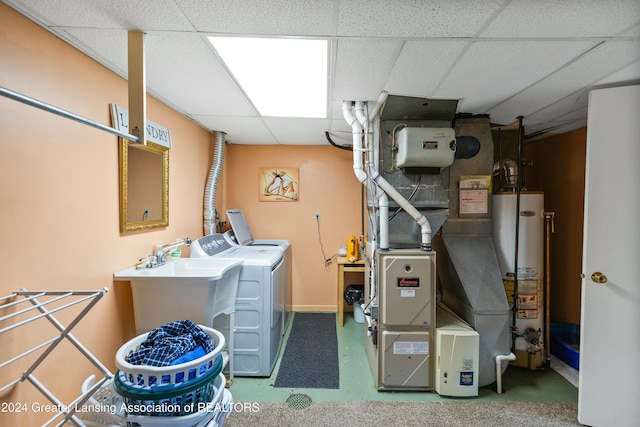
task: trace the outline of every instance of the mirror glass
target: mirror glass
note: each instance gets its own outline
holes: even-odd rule
[[[169,148],[150,142],[143,146],[132,142],[124,138],[120,138],[119,142],[120,162],[120,233],[126,233],[164,227],[168,227],[168,183],[169,161]]]

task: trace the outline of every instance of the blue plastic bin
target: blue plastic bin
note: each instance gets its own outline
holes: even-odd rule
[[[579,370],[580,329],[579,325],[566,323],[551,323],[550,337],[551,341],[551,353],[575,369]]]

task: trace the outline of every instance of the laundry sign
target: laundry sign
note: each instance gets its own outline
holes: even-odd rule
[[[159,125],[147,119],[146,123],[145,136],[145,140],[150,141],[168,148],[172,148],[171,137],[169,129]],[[128,125],[129,121],[128,111],[125,109],[114,104],[110,104],[111,115],[112,119],[112,126],[119,131],[129,133]]]

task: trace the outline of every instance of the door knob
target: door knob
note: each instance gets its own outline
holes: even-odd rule
[[[608,279],[607,278],[603,273],[599,272],[593,272],[591,276],[591,279],[593,282],[602,284],[606,283]]]

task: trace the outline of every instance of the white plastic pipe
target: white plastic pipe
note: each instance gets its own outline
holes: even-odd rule
[[[358,179],[364,184],[367,180],[367,175],[363,169],[362,150],[363,152],[362,143],[363,128],[360,119],[367,124],[367,119],[364,113],[364,104],[361,100],[355,103],[355,117],[352,110],[350,101],[344,101],[342,109],[345,120],[352,127],[354,159],[354,171]],[[432,230],[427,218],[411,205],[407,199],[403,196],[376,171],[374,175],[368,177],[380,189],[390,197],[421,226],[421,249],[425,251],[431,251],[431,238]]]
[[[355,115],[355,116],[362,127],[363,129],[368,127],[368,119],[365,114],[364,111],[364,106],[365,106],[363,101],[357,101],[356,100],[354,109]]]
[[[365,103],[361,101],[356,101],[354,110],[355,115],[364,130],[366,159],[366,168],[368,172],[368,176],[373,176],[377,175],[377,157],[373,154],[378,151],[373,149],[374,138],[372,128],[372,124],[365,112]],[[387,251],[389,248],[389,204],[387,194],[378,186],[374,186],[375,192],[375,196],[378,200],[379,212],[379,249]]]
[[[496,381],[497,389],[497,393],[502,395],[502,362],[506,360],[507,361],[512,361],[516,359],[515,353],[511,353],[507,355],[498,355],[495,357],[496,369],[496,373],[497,383]]]
[[[413,206],[409,202],[409,201],[381,176],[378,174],[370,178],[408,214],[421,226],[421,236],[422,238],[421,249],[427,251],[431,251],[431,238],[432,230],[428,219],[423,215]]]
[[[366,273],[370,276],[367,278],[370,284],[369,301],[365,301],[366,304],[373,306],[377,301],[377,281],[376,279],[377,275],[373,272],[377,271],[376,257],[371,253],[369,245],[373,244],[372,242],[368,242],[365,248],[366,252],[366,257],[369,262],[369,271]]]
[[[364,171],[362,155],[362,139],[363,131],[362,127],[352,111],[352,106],[350,101],[344,101],[342,109],[345,120],[352,128],[353,148],[353,169],[357,179],[362,183],[366,183],[367,175]]]
[[[378,199],[380,221],[379,219],[380,236],[379,245],[380,250],[386,251],[389,250],[389,204],[387,196],[383,193]]]

